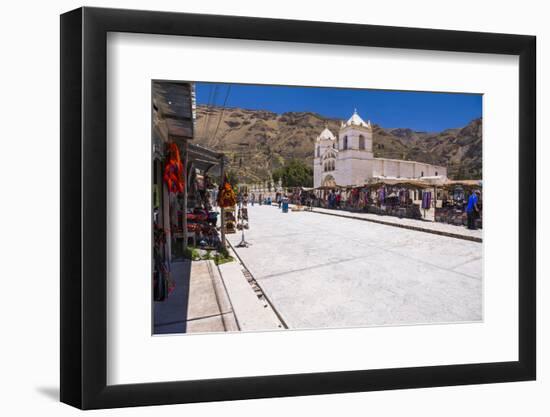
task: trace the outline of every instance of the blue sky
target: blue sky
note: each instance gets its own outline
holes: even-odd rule
[[[473,119],[482,116],[482,94],[470,94],[415,92],[380,90],[279,86],[209,83],[196,83],[197,104],[215,104],[221,106],[226,101],[226,107],[239,107],[247,109],[266,110],[281,113],[292,111],[305,111],[318,113],[322,116],[348,120],[356,107],[360,117],[387,128],[401,127],[421,131],[435,132],[450,128],[463,127]]]

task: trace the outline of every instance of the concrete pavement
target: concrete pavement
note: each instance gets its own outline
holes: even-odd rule
[[[329,209],[314,207],[312,211],[318,213],[367,221],[419,231],[478,242],[482,242],[483,233],[482,229],[470,230],[463,226],[459,226],[445,223],[428,221],[418,219],[402,218],[387,215],[387,216],[370,213],[345,211],[346,210]]]
[[[154,334],[197,333],[235,331],[280,330],[284,329],[284,325],[274,311],[263,295],[246,276],[246,269],[237,260],[217,266],[211,259],[200,261],[173,262],[171,274],[176,283],[175,291],[164,301],[154,303]]]
[[[349,218],[321,215],[309,212],[294,212],[284,213],[272,206],[249,206],[250,229],[246,231],[246,239],[253,246],[235,249],[289,328],[311,328],[459,322],[482,321],[482,243],[475,242]],[[239,233],[227,237],[236,246],[241,237]]]
[[[251,284],[247,279],[244,274],[243,266],[238,262],[230,262],[219,266],[220,270],[240,330],[245,331],[272,330],[283,330],[284,326],[279,319],[265,298],[255,292]]]

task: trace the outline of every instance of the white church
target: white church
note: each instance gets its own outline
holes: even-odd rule
[[[355,112],[346,123],[342,123],[337,137],[326,127],[317,138],[315,144],[314,171],[314,187],[339,185],[343,186],[362,185],[377,179],[416,179],[426,177],[439,177],[443,179],[447,179],[447,168],[420,162],[382,158],[374,158],[373,153],[372,128],[370,120],[366,122]]]

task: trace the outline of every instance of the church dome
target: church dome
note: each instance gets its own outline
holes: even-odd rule
[[[326,128],[322,131],[318,137],[318,140],[335,140],[335,136],[334,135],[328,128],[329,127],[324,127]]]
[[[357,110],[358,109],[355,109],[353,114],[348,120],[345,124],[344,126],[360,126],[368,128],[370,128],[370,121],[366,122],[358,115]]]

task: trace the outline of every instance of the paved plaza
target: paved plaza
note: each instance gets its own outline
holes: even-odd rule
[[[376,214],[359,212],[353,212],[347,211],[314,207],[313,212],[357,219],[404,228],[458,238],[480,242],[482,242],[483,230],[479,229],[471,230],[465,227],[438,222],[428,221],[418,219],[400,218],[388,215],[384,216]]]
[[[249,206],[250,229],[246,231],[246,240],[252,244],[249,248],[236,248],[238,254],[281,316],[290,328],[310,328],[460,322],[482,321],[482,243],[360,220],[308,212],[295,212],[283,213],[274,206]],[[241,238],[240,232],[227,237],[234,248]]]

